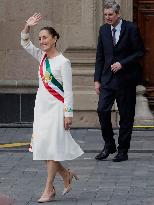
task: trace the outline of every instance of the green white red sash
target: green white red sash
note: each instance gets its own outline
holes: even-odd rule
[[[64,103],[64,92],[63,87],[55,78],[52,73],[48,58],[47,59],[47,55],[45,54],[41,62],[40,67],[40,75],[43,83],[45,87],[49,92],[51,94],[59,100]],[[46,69],[44,73],[43,71],[43,65],[45,61]]]

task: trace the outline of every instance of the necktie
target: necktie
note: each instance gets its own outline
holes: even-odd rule
[[[114,27],[112,30],[112,37],[114,47],[116,44],[116,40],[115,35],[116,29]]]

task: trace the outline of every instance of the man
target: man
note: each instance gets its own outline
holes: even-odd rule
[[[111,111],[115,98],[116,100],[120,116],[120,120],[119,124],[120,126],[118,142],[118,153],[113,159],[114,162],[118,162],[128,160],[128,151],[130,147],[130,143],[134,119],[135,112],[136,96],[136,85],[139,83],[141,67],[138,61],[144,54],[144,48],[142,40],[139,31],[137,27],[134,23],[121,19],[120,12],[120,6],[115,2],[110,2],[105,4],[104,9],[104,13],[106,24],[100,27],[96,57],[95,72],[94,76],[95,86],[96,93],[99,95],[98,109],[97,110],[101,127],[103,139],[104,139],[105,143],[104,149],[95,157],[98,160],[102,160],[106,159],[109,155],[116,152],[116,145],[113,136],[114,135],[111,122]]]

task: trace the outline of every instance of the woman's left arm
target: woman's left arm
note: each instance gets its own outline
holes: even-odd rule
[[[63,65],[61,69],[62,78],[64,93],[64,126],[66,130],[69,129],[72,123],[73,111],[73,100],[72,83],[72,73],[71,64],[69,60],[67,60]]]

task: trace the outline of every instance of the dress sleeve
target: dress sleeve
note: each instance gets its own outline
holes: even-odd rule
[[[62,80],[64,92],[64,116],[67,117],[73,117],[73,100],[72,83],[72,73],[71,64],[69,60],[67,61],[66,61],[63,65],[61,69]]]
[[[34,46],[32,42],[30,41],[30,37],[29,33],[25,33],[21,32],[21,46],[30,54],[38,61],[40,62],[43,54],[42,50]]]

